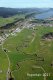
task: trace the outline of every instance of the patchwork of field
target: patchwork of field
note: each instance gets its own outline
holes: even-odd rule
[[[5,79],[9,77],[8,71],[11,71],[11,76],[12,78],[13,76],[14,80],[53,80],[53,65],[50,64],[53,64],[53,40],[51,39],[43,40],[42,37],[45,33],[49,32],[53,32],[53,27],[48,27],[50,26],[46,27],[42,27],[43,26],[39,27],[34,27],[34,29],[32,28],[29,29],[25,28],[19,33],[18,32],[16,36],[13,36],[11,35],[5,40],[4,45],[3,43],[1,47],[0,45],[0,80],[7,80]],[[44,75],[45,73],[45,77]]]

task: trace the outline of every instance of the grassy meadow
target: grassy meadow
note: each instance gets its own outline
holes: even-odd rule
[[[10,67],[12,74],[13,78],[16,80],[53,80],[53,66],[52,68],[51,64],[53,60],[53,40],[50,40],[46,39],[48,40],[43,40],[42,37],[45,33],[52,32],[53,32],[53,27],[51,27],[47,26],[49,27],[42,26],[44,27],[40,26],[42,27],[34,27],[34,30],[33,28],[29,29],[25,28],[19,33],[18,32],[16,36],[12,36],[12,35],[8,37],[5,41],[3,45],[3,49],[4,47],[7,51],[6,54],[8,55],[10,62]],[[2,46],[0,46],[0,67],[2,71],[2,73],[0,73],[0,80],[6,80],[6,75],[8,67],[8,60],[6,56],[4,51],[2,50]],[[26,74],[40,74],[43,76],[30,76]],[[41,74],[45,74],[43,73],[48,73],[48,76],[45,76],[45,77]]]

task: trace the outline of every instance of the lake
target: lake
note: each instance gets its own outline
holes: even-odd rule
[[[36,19],[42,19],[51,18],[49,17],[53,16],[53,11],[47,11],[49,12],[42,13],[35,16]]]

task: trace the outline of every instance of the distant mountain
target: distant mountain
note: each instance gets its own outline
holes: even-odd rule
[[[45,17],[46,14],[46,18],[48,16],[50,17],[50,16],[53,16],[53,15],[52,15],[53,14],[53,8],[5,8],[5,7],[0,7],[0,17],[4,17],[5,19],[6,17],[10,17],[10,16],[16,15],[16,14],[30,14],[30,13],[33,13],[33,12],[38,15],[36,15],[41,17],[42,16],[43,17],[44,16]],[[41,14],[38,14],[38,13],[41,13]],[[42,15],[42,14],[45,14],[45,15]],[[50,14],[48,15],[48,14]],[[52,14],[51,13],[52,13]],[[41,16],[40,15],[41,15]]]
[[[11,16],[15,15],[16,14],[21,14],[19,13],[24,14],[32,12],[38,13],[39,12],[45,11],[46,9],[34,8],[10,8],[0,7],[0,16],[5,18]]]
[[[11,16],[16,15],[14,14],[20,13],[18,9],[14,8],[8,8],[0,7],[0,16],[5,18]]]
[[[53,10],[53,8],[48,9],[51,10]]]

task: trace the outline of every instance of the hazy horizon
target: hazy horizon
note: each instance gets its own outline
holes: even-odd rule
[[[34,8],[41,9],[48,9],[53,7],[47,7],[49,8],[45,7],[40,8],[36,7],[19,7],[21,8],[17,7],[8,7],[2,6],[4,7],[0,7],[1,8],[10,8],[14,9],[12,8],[17,9],[26,9],[24,8],[29,9],[36,9]]]
[[[31,1],[27,0],[0,0],[0,7],[15,8],[53,8],[53,0],[29,0]]]

